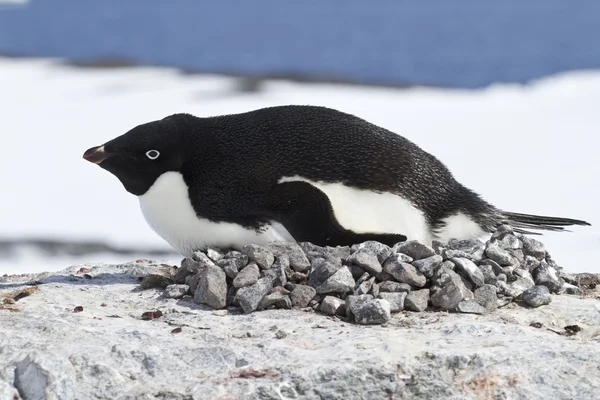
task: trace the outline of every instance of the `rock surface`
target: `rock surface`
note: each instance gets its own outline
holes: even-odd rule
[[[345,399],[446,398],[450,399],[515,398],[592,399],[600,391],[600,305],[592,291],[585,298],[552,294],[552,304],[534,309],[509,305],[484,315],[433,312],[419,313],[405,311],[392,315],[385,325],[364,326],[348,323],[310,311],[290,310],[270,310],[245,315],[236,308],[215,311],[204,305],[197,305],[189,295],[181,299],[164,298],[162,289],[141,290],[138,279],[148,274],[154,266],[144,262],[121,265],[85,265],[87,278],[80,272],[82,265],[58,273],[0,278],[0,394],[7,399],[31,398],[198,399],[210,398],[269,399],[291,398],[300,399],[333,398]],[[155,318],[143,321],[142,314],[153,310]],[[592,277],[582,291],[596,285],[596,277]],[[80,305],[84,311],[73,312]]]

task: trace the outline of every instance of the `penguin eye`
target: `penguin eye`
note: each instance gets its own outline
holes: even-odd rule
[[[145,153],[148,158],[152,160],[154,160],[158,158],[160,154],[160,152],[156,150],[150,150]]]

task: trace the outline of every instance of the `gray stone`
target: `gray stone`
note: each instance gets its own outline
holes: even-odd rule
[[[320,286],[338,271],[342,268],[342,264],[337,259],[321,258],[316,258],[311,261],[311,269],[309,277],[309,284],[315,288]]]
[[[420,290],[412,291],[408,293],[404,301],[404,308],[408,310],[419,312],[425,311],[428,305],[430,296],[430,289],[422,289]]]
[[[384,271],[393,276],[395,280],[402,283],[406,283],[412,286],[423,287],[426,282],[426,277],[418,270],[410,264],[400,261],[397,255],[393,254],[385,263],[384,267]]]
[[[396,282],[392,281],[385,281],[380,283],[379,284],[379,291],[382,292],[405,292],[407,293],[411,291],[411,287],[409,284]]]
[[[498,281],[497,286],[500,291],[500,293],[505,295],[511,297],[515,298],[521,296],[524,291],[534,286],[532,282],[528,279],[519,277],[514,281],[509,284],[503,283],[505,282]]]
[[[498,241],[503,239],[505,235],[511,234],[511,236],[514,232],[513,229],[510,225],[506,224],[501,224],[492,235],[490,240],[494,241]]]
[[[300,246],[311,262],[315,258],[327,258],[336,260],[340,263],[345,260],[350,256],[351,252],[350,247],[346,246],[328,247],[330,246],[322,247],[313,244],[309,242],[301,242],[297,244]]]
[[[369,294],[363,295],[350,295],[346,297],[345,302],[345,308],[346,314],[350,319],[354,319],[353,311],[363,304],[364,302],[368,301],[373,300],[373,296]]]
[[[268,278],[261,278],[253,285],[239,288],[236,294],[236,300],[240,305],[245,313],[249,313],[255,311],[258,307],[261,301],[269,292],[272,288],[272,281]]]
[[[495,274],[491,265],[486,264],[482,264],[477,268],[483,273],[484,279],[484,283],[487,284],[494,284],[497,280],[497,278]]]
[[[257,245],[253,244],[249,244],[242,248],[242,253],[248,256],[249,260],[254,262],[262,269],[270,269],[273,264],[275,260],[273,253],[268,250],[264,247]]]
[[[497,262],[501,266],[508,266],[514,264],[514,258],[507,250],[503,249],[493,242],[488,242],[485,252],[485,255],[490,259]]]
[[[264,277],[267,277],[273,281],[273,286],[284,286],[287,282],[286,270],[290,268],[289,261],[288,257],[283,254],[277,257],[273,265],[270,270],[265,270],[262,272]]]
[[[249,262],[248,256],[236,251],[232,251],[225,254],[222,258],[218,260],[217,265],[224,270],[224,271],[229,278],[233,279],[237,276],[238,272],[244,268]]]
[[[450,271],[454,272],[455,267],[456,268],[455,264],[451,261],[444,261],[435,271],[431,279],[432,284],[436,286],[443,286],[450,279],[450,275],[446,272]]]
[[[200,268],[204,268],[210,266],[215,266],[215,264],[207,255],[200,251],[195,251],[192,255],[192,259],[199,262],[198,263]]]
[[[320,311],[326,314],[331,315],[341,315],[343,310],[345,312],[345,301],[333,296],[326,296],[321,302],[320,307]]]
[[[442,254],[443,261],[444,260],[448,260],[454,258],[465,258],[470,260],[474,262],[476,262],[480,261],[482,257],[479,255],[474,255],[461,250],[459,250],[445,249]]]
[[[426,258],[435,255],[435,251],[431,247],[424,244],[420,242],[415,240],[410,241],[402,242],[395,245],[393,249],[394,253],[401,253],[405,254],[409,256],[415,260]]]
[[[489,284],[485,284],[475,290],[474,295],[474,300],[489,312],[496,310],[498,306],[497,288],[494,286]]]
[[[462,313],[481,314],[482,314],[486,313],[486,309],[477,302],[473,300],[464,300],[460,302],[459,302],[456,308],[456,310]]]
[[[285,255],[288,258],[290,267],[294,270],[300,272],[307,272],[310,268],[311,264],[303,250],[297,243],[289,242],[273,242],[266,245],[266,249],[270,251],[278,258]]]
[[[454,310],[460,301],[472,298],[472,293],[466,288],[459,275],[453,271],[447,270],[444,274],[449,276],[443,278],[444,283],[439,291],[435,293],[431,296],[431,304],[436,307],[445,310]]]
[[[485,259],[481,261],[481,265],[487,265],[491,266],[494,273],[496,275],[503,273],[504,273],[504,268],[497,263],[496,261],[489,259]]]
[[[550,304],[552,300],[552,297],[547,287],[545,286],[535,286],[528,289],[523,292],[522,297],[524,303],[531,307],[536,308],[541,306]]]
[[[497,281],[501,281],[506,283],[508,281],[507,276],[503,273],[501,273],[497,275]]]
[[[359,279],[365,272],[365,270],[361,267],[357,265],[353,264],[349,264],[348,266],[352,274],[354,279]]]
[[[384,299],[372,299],[361,303],[356,307],[354,308],[353,313],[355,322],[362,325],[384,324],[388,322],[391,318],[390,305],[388,301]]]
[[[185,280],[188,276],[197,274],[199,271],[199,262],[195,260],[190,257],[183,259],[181,263],[181,267],[177,269],[173,275],[173,282],[177,284],[181,284],[185,283]]]
[[[561,289],[561,292],[572,295],[580,295],[582,292],[580,288],[572,284],[568,283],[564,283]]]
[[[215,263],[224,256],[223,255],[218,249],[212,247],[208,247],[206,250],[206,255]]]
[[[291,300],[289,296],[278,292],[268,294],[263,297],[258,306],[257,310],[263,310],[272,307],[278,309],[291,309],[292,305]]]
[[[514,271],[514,275],[526,279],[530,281],[533,286],[534,284],[534,280],[532,276],[527,270],[523,269],[517,269]]]
[[[226,275],[223,270],[213,264],[214,265],[208,265],[200,270],[198,285],[194,293],[194,301],[199,304],[204,304],[214,309],[221,309],[226,307],[227,293]]]
[[[536,258],[532,256],[528,255],[526,255],[523,262],[522,267],[530,272],[532,272],[540,265],[540,261]]]
[[[171,273],[171,267],[162,267],[154,270],[143,278],[141,285],[142,289],[159,288],[165,288],[169,285],[173,284],[173,281]]]
[[[542,261],[538,267],[533,271],[533,277],[536,285],[542,285],[547,287],[552,293],[556,293],[561,289],[562,283],[558,276],[557,271],[553,267],[549,266],[546,262]]]
[[[173,284],[166,287],[163,295],[167,298],[180,299],[187,294],[190,293],[190,288],[188,285],[182,284]]]
[[[359,284],[354,293],[356,295],[360,295],[369,293],[371,290],[375,281],[375,277],[371,277],[371,278],[366,280]]]
[[[477,288],[485,284],[485,279],[483,273],[471,260],[464,258],[453,258],[452,261],[456,266],[458,270],[464,272]]]
[[[347,260],[348,263],[352,263],[359,266],[365,270],[365,271],[374,276],[380,273],[383,269],[378,259],[376,254],[371,253],[369,249],[365,248],[361,248],[349,256]]]
[[[316,294],[316,290],[312,287],[307,285],[296,285],[291,292],[290,295],[291,300],[294,307],[303,308],[307,307],[310,301],[314,298]]]
[[[436,240],[432,240],[432,242],[431,246],[434,250],[436,255],[442,255],[443,251],[446,249],[446,245],[440,241]]]
[[[375,241],[365,241],[365,242],[358,244],[352,246],[351,249],[354,253],[359,251],[368,253],[377,257],[378,262],[381,264],[392,254],[392,249],[388,246],[382,243]],[[350,261],[350,259],[347,260]]]
[[[500,240],[497,243],[500,247],[506,250],[516,250],[521,249],[523,248],[523,244],[520,239],[516,236],[512,234],[507,234]]]
[[[433,256],[418,260],[412,261],[412,265],[418,269],[424,276],[428,278],[432,277],[435,269],[442,264],[443,260],[442,256],[435,254]]]
[[[523,244],[523,251],[526,256],[531,256],[541,261],[547,256],[547,252],[543,244],[539,241],[535,239],[529,237],[523,236],[521,240]]]
[[[318,286],[315,287],[317,294],[340,293],[347,293],[353,290],[355,286],[355,282],[350,271],[347,266],[344,266],[335,273],[324,282]]]
[[[473,261],[476,261],[482,259],[485,248],[485,244],[479,240],[474,239],[466,240],[461,240],[451,239],[448,243],[448,249],[446,252],[448,256],[443,259],[458,257],[467,258]],[[462,255],[457,254],[453,255],[450,253],[453,252],[462,253]]]
[[[372,286],[370,294],[371,293],[376,299],[379,295],[380,291],[379,284],[375,283]]]
[[[404,310],[404,305],[405,299],[407,296],[407,292],[383,292],[379,294],[378,298],[384,299],[388,301],[390,306],[390,312],[394,313]]]
[[[233,287],[239,288],[252,285],[256,283],[260,277],[260,271],[258,266],[255,262],[251,262],[239,272],[233,280]]]
[[[194,294],[196,290],[202,274],[199,272],[193,275],[188,275],[185,279],[185,284],[189,286],[190,290],[190,293]]]

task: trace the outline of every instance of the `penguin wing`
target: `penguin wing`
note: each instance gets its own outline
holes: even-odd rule
[[[330,200],[324,192],[309,183],[301,181],[292,181],[277,184],[271,191],[269,195],[266,209],[264,214],[280,222],[298,242],[308,241],[321,246],[351,245],[369,240],[377,241],[390,246],[407,240],[406,235],[379,233],[356,233],[343,227],[337,220]]]

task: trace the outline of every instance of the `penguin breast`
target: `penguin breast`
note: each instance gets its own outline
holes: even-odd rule
[[[280,223],[273,222],[257,230],[233,223],[224,221],[215,221],[205,218],[196,212],[189,197],[188,187],[180,172],[169,171],[160,175],[154,183],[146,193],[138,197],[141,209],[145,219],[151,228],[177,251],[185,256],[190,256],[195,251],[211,247],[240,249],[244,246],[251,243],[260,245],[275,241],[295,241],[289,233]]]

